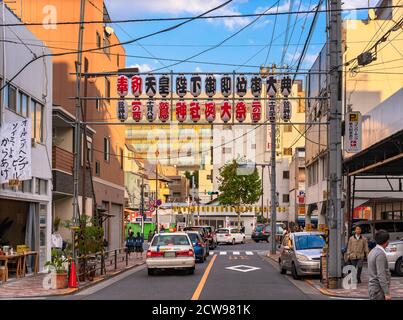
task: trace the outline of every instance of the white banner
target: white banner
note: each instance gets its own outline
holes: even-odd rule
[[[28,180],[32,178],[31,167],[31,122],[29,118],[21,121],[4,124],[0,131],[0,183],[6,183],[10,180]]]

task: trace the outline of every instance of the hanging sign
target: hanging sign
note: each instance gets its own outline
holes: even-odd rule
[[[275,122],[276,118],[276,113],[275,109],[276,103],[274,99],[269,99],[266,113],[266,117],[268,121],[272,123]]]
[[[223,75],[221,79],[221,94],[226,98],[230,96],[232,92],[232,81],[230,76],[228,75]]]
[[[176,118],[179,122],[183,122],[186,120],[187,116],[187,109],[186,102],[184,101],[178,101],[176,104]]]
[[[190,114],[190,119],[195,123],[199,121],[201,117],[200,106],[198,101],[197,100],[193,100],[190,104],[189,112]]]
[[[131,79],[131,85],[132,93],[135,97],[139,97],[142,93],[142,80],[141,76],[137,75],[134,75]]]
[[[236,92],[239,97],[242,97],[246,95],[247,91],[247,78],[243,75],[239,75],[236,79]]]
[[[32,164],[31,155],[31,119],[23,119],[25,120],[11,123],[5,123],[0,130],[0,183],[6,183],[12,180],[28,180],[32,178],[31,168]]]
[[[186,95],[187,91],[187,80],[185,76],[183,75],[179,75],[176,79],[176,92],[178,96],[182,98],[183,97]]]
[[[246,118],[246,111],[247,113],[246,103],[243,101],[241,100],[237,102],[236,107],[236,120],[239,122],[243,122]]]
[[[164,123],[168,120],[169,120],[169,102],[164,100],[159,102],[159,117],[160,121]]]
[[[287,99],[286,98],[281,102],[280,106],[280,110],[281,118],[286,122],[290,120],[291,118],[291,110],[292,110],[291,106],[291,102]]]
[[[190,80],[190,93],[191,93],[193,97],[197,97],[201,94],[202,80],[200,75],[192,75],[191,79]]]
[[[221,106],[220,114],[221,120],[225,123],[226,123],[231,119],[232,115],[232,107],[231,103],[227,100],[225,100],[223,104]]]
[[[360,112],[350,112],[346,114],[345,127],[345,151],[351,153],[355,153],[361,151],[362,145],[362,117]]]
[[[145,79],[145,92],[147,95],[147,96],[151,98],[154,97],[157,91],[157,85],[155,76],[151,75],[148,75]]]
[[[260,100],[254,100],[252,103],[252,107],[251,118],[253,123],[256,123],[260,121],[261,120],[262,108]]]
[[[216,94],[216,78],[212,75],[207,75],[205,81],[205,91],[207,96],[211,98],[212,97]]]
[[[141,106],[142,106],[140,101],[139,100],[135,100],[133,101],[132,102],[132,117],[134,121],[139,122],[142,118],[142,110]]]
[[[251,78],[251,91],[252,95],[256,98],[260,97],[262,89],[262,79],[258,76],[256,75]]]
[[[211,123],[215,120],[216,116],[216,109],[215,102],[213,101],[207,101],[205,104],[205,117],[208,122]]]
[[[129,88],[128,87],[128,77],[124,75],[119,75],[117,79],[117,92],[120,97],[125,97],[128,93]]]
[[[126,104],[125,100],[118,100],[117,107],[117,113],[118,119],[122,122],[123,122],[128,119],[128,114],[126,106]]]
[[[275,96],[277,92],[276,84],[277,82],[276,78],[273,76],[269,76],[267,80],[267,95],[270,96]]]
[[[159,94],[164,98],[168,96],[170,92],[170,77],[166,75],[162,75],[159,79]]]
[[[291,78],[287,76],[281,79],[281,93],[282,95],[287,97],[288,96],[291,94],[292,84]]]
[[[146,119],[150,122],[152,122],[156,120],[157,114],[155,108],[155,103],[153,99],[149,99],[148,101],[147,99],[146,110]]]

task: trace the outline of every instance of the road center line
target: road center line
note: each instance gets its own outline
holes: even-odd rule
[[[192,300],[198,300],[200,296],[205,284],[211,269],[212,269],[212,267],[216,258],[217,258],[217,255],[214,255],[211,260],[204,273],[193,295],[191,299]]]

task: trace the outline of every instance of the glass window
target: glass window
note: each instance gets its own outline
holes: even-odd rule
[[[96,42],[97,48],[101,48],[101,37],[99,33],[100,32],[96,32]]]
[[[283,194],[283,201],[281,202],[285,203],[289,203],[289,194]]]
[[[25,193],[31,193],[32,191],[32,180],[26,180],[22,182],[22,191]]]
[[[391,221],[392,222],[381,222],[375,223],[375,232],[381,230],[386,230],[388,232],[395,232],[394,225],[395,224]]]
[[[47,180],[41,179],[40,180],[40,184],[39,182],[40,190],[40,194],[42,195],[46,195],[47,193]]]
[[[109,162],[110,156],[110,144],[109,139],[105,137],[104,140],[104,160]]]
[[[296,250],[320,249],[324,247],[325,241],[323,237],[319,235],[305,235],[301,236],[295,236],[294,239]]]
[[[110,81],[106,76],[105,78],[105,96],[106,98],[110,98],[111,93],[110,88],[111,90],[110,85]],[[110,100],[108,99],[105,101],[110,102]]]
[[[18,113],[23,116],[26,117],[28,116],[28,110],[29,96],[20,91],[19,94],[19,99],[17,107],[17,113]]]
[[[283,171],[283,179],[289,179],[290,173],[289,171]]]
[[[110,48],[108,46],[110,45],[110,41],[107,34],[106,33],[105,31],[104,33],[103,42],[103,46],[104,48],[103,49],[104,53],[108,55],[109,57],[110,52]]]
[[[396,232],[403,232],[403,222],[396,222],[395,224]]]
[[[184,245],[190,245],[188,238],[186,235],[159,235],[153,238],[152,246],[165,246]]]
[[[36,101],[32,99],[31,100],[31,109],[32,131],[32,137],[36,139],[39,143],[44,141],[43,126],[43,120],[44,106]]]
[[[35,192],[36,194],[40,194],[40,179],[38,178],[34,178],[35,180]]]
[[[7,108],[16,112],[17,110],[17,91],[15,87],[11,85],[9,85],[5,88],[7,88],[7,93],[5,96],[5,104],[7,107]]]

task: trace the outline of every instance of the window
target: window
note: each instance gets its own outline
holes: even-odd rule
[[[111,91],[110,90],[110,81],[106,76],[105,78],[105,96],[106,98],[110,98]],[[108,102],[110,102],[110,100],[108,99],[105,100]]]
[[[87,161],[90,163],[92,163],[93,159],[92,142],[92,138],[91,137],[87,137]]]
[[[98,176],[100,175],[100,162],[97,160],[95,163],[95,175]]]
[[[124,167],[124,151],[121,147],[119,151],[120,157],[120,168],[123,169]]]
[[[31,109],[32,131],[32,137],[36,139],[36,141],[40,142],[44,142],[43,125],[43,118],[44,106],[36,101],[32,99],[31,100]]]
[[[15,112],[17,111],[17,91],[15,87],[11,85],[7,85],[6,90],[7,88],[7,93],[5,96],[5,100],[4,102],[6,107],[11,110]]]
[[[394,226],[395,227],[393,222],[378,222],[380,223],[375,223],[375,232],[376,232],[383,229],[384,230],[390,233],[391,232],[395,232]]]
[[[100,98],[99,100],[97,96],[96,98],[95,101],[95,107],[98,112],[100,111]]]
[[[108,162],[109,162],[110,158],[110,143],[109,138],[106,138],[105,136],[104,141],[104,160]]]
[[[35,178],[35,193],[39,195],[46,195],[47,193],[47,191],[48,181],[43,179],[37,178]]]
[[[104,49],[103,47],[103,49],[104,53],[108,55],[108,58],[110,53],[110,48],[108,46],[110,45],[110,41],[108,36],[105,31],[104,33],[103,44]]]
[[[31,193],[32,191],[32,180],[24,180],[26,181],[22,181],[22,192],[27,193]]]
[[[222,153],[225,154],[231,153],[232,149],[229,147],[223,147],[222,149]]]
[[[283,171],[283,179],[289,179],[290,173],[289,171]]]
[[[116,58],[117,56],[117,67],[119,67],[120,63],[120,54],[117,54]]]
[[[292,125],[290,124],[286,124],[288,125],[284,125],[284,132],[292,132]]]
[[[283,149],[283,153],[286,157],[286,155],[291,156],[292,154],[292,148],[285,148]]]
[[[25,117],[28,117],[28,110],[29,96],[20,91],[19,94],[19,100],[17,106],[17,113]]]
[[[96,33],[96,42],[97,48],[101,48],[101,37],[98,31]]]
[[[285,203],[289,203],[289,194],[283,194],[282,198],[282,202]]]

